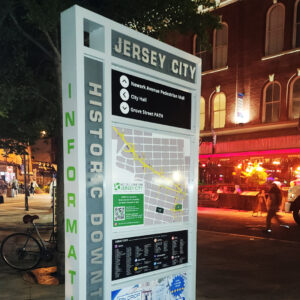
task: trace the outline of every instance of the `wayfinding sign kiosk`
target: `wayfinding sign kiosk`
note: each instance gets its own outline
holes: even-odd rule
[[[200,80],[200,59],[137,32],[77,6],[62,12],[62,76],[63,98],[65,202],[65,239],[66,299],[163,300],[195,299],[198,159]]]

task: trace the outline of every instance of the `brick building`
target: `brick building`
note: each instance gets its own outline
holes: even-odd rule
[[[255,163],[262,163],[275,176],[287,181],[292,179],[294,172],[300,164],[300,131],[299,127],[300,107],[300,0],[223,0],[214,12],[221,17],[222,27],[211,34],[212,42],[212,51],[202,51],[201,43],[196,36],[192,37],[185,37],[176,44],[187,51],[201,57],[203,62],[202,91],[201,103],[200,180],[204,183],[214,183],[222,181],[234,182],[233,176],[234,166]],[[186,42],[190,38],[190,47]],[[209,172],[208,167],[213,171]]]
[[[201,104],[202,108],[200,158],[201,163],[200,176],[207,176],[206,166],[215,162],[218,166],[235,166],[241,164],[262,163],[272,172],[277,172],[274,176],[289,180],[294,176],[293,170],[300,165],[300,132],[299,128],[300,106],[300,0],[245,0],[223,1],[215,13],[221,17],[222,27],[212,33],[212,51],[202,51],[197,36],[193,40],[193,48],[194,54],[203,57],[202,95]],[[233,181],[231,169],[226,173],[224,169],[202,179],[210,182],[224,180]]]

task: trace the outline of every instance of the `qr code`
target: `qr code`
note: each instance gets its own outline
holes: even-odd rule
[[[125,207],[115,207],[114,210],[114,221],[118,221],[125,220]]]

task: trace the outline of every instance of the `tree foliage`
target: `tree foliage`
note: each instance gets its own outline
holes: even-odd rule
[[[209,13],[206,9],[215,8],[215,4],[214,1],[206,0],[197,0],[193,1],[189,0],[154,0],[150,1],[138,0],[134,1],[130,0],[114,1],[107,0],[95,1],[93,2],[99,13],[103,12],[105,16],[136,30],[156,38],[163,39],[166,34],[171,31],[178,31],[182,33],[191,32],[198,34],[205,43],[208,41],[208,35],[210,31],[218,26],[219,21],[218,17]],[[200,5],[203,8],[202,13],[199,9]]]
[[[55,64],[60,63],[60,58],[55,57],[54,51],[47,40],[48,34],[52,36],[56,49],[59,50],[58,38],[59,38],[58,25],[59,23],[58,12],[45,11],[39,20],[36,16],[42,13],[42,5],[37,5],[37,1],[4,1],[0,17],[0,35],[1,33],[0,45],[2,54],[0,57],[0,76],[1,80],[0,85],[0,147],[10,148],[10,152],[18,152],[18,147],[15,147],[16,143],[22,145],[33,142],[40,137],[40,131],[45,130],[51,135],[55,135],[55,131],[59,112],[60,93],[57,83],[57,74],[55,71]],[[53,1],[44,1],[41,3],[49,3]],[[45,29],[47,25],[50,29]],[[53,24],[56,24],[56,30]],[[51,19],[53,18],[51,27]],[[12,141],[11,145],[8,141]]]
[[[77,4],[92,10],[127,26],[149,35],[163,40],[168,31],[191,32],[198,34],[205,44],[208,40],[208,33],[218,26],[218,18],[207,12],[199,13],[198,9],[201,4],[203,8],[215,7],[213,1],[207,0],[154,0],[150,1],[138,0],[53,0],[49,1],[37,0],[2,0],[0,15],[0,44],[1,48],[0,67],[0,147],[10,147],[9,141],[13,141],[10,151],[14,152],[20,148],[16,147],[16,141],[21,145],[34,142],[40,135],[40,130],[45,130],[49,136],[59,136],[61,112],[60,37],[60,13],[72,5]]]

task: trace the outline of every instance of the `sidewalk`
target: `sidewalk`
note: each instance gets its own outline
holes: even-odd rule
[[[0,242],[1,240],[1,234],[6,231],[14,230],[17,229],[24,230],[23,216],[26,214],[30,214],[32,215],[37,214],[40,218],[37,223],[52,223],[52,217],[51,200],[49,194],[36,194],[33,196],[28,197],[29,211],[25,211],[25,198],[24,194],[20,194],[12,198],[5,196],[4,203],[0,205]]]
[[[0,204],[0,242],[8,235],[14,232],[23,232],[26,230],[26,226],[23,222],[23,216],[26,214],[37,215],[41,218],[36,223],[52,223],[52,217],[51,200],[49,194],[37,194],[28,198],[29,207],[29,211],[25,211],[25,198],[24,193],[13,198],[9,198],[5,197],[3,204]],[[15,270],[6,265],[0,257],[0,300],[6,300],[10,299],[19,300],[53,300],[51,299],[62,300],[64,299],[64,285],[54,286],[39,285],[24,279],[25,272]]]

